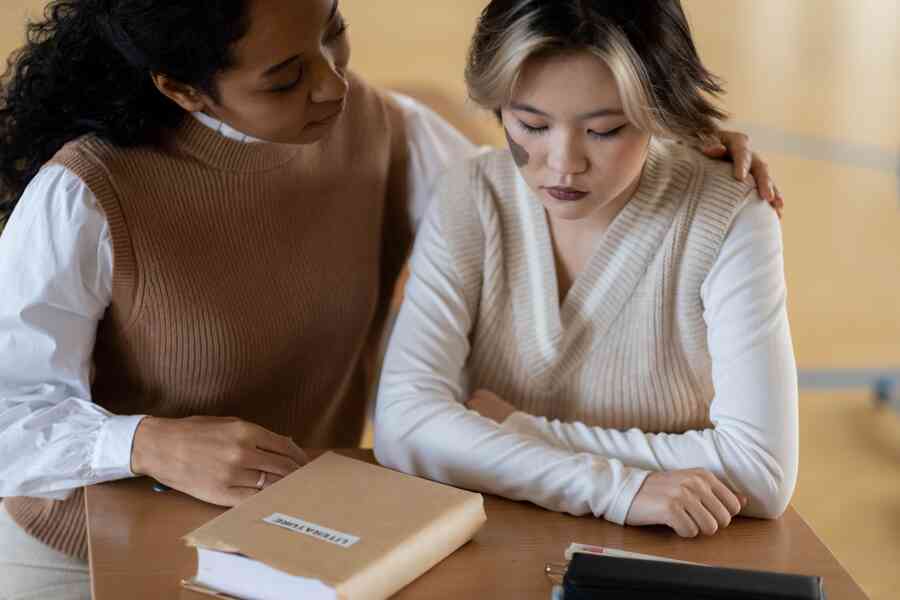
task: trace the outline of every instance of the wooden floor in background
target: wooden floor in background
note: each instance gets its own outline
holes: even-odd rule
[[[799,481],[793,504],[866,592],[872,600],[895,600],[900,597],[900,414],[886,410],[876,410],[868,393],[816,393],[801,394],[801,464]]]

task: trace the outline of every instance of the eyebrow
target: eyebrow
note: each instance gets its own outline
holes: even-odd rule
[[[281,71],[301,58],[301,54],[296,54],[281,62],[267,68],[262,74],[263,77],[267,78]],[[326,28],[334,19],[338,10],[339,0],[334,0],[331,10],[325,22]]]
[[[607,116],[624,116],[624,112],[620,109],[614,109],[606,108],[578,115],[578,120],[585,120]],[[510,107],[515,110],[531,113],[543,117],[550,118],[551,116],[547,113],[527,104],[515,102],[511,102]]]

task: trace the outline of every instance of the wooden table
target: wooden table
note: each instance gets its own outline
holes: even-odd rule
[[[486,496],[487,523],[472,541],[402,591],[396,598],[415,599],[505,598],[547,600],[551,586],[542,572],[546,562],[561,562],[564,549],[572,540],[714,565],[824,576],[828,600],[855,600],[867,597],[804,521],[792,508],[778,521],[740,519],[713,537],[683,540],[665,528],[623,528],[598,519],[573,517],[543,510],[534,505]],[[154,493],[149,479],[141,478],[88,487],[86,497],[93,600],[181,598],[185,600],[209,600],[205,596],[181,589],[179,581],[194,574],[196,566],[195,549],[185,547],[179,538],[223,511],[177,492]],[[371,450],[341,450],[340,454],[374,462]]]

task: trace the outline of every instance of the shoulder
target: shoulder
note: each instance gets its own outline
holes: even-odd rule
[[[492,148],[485,148],[462,160],[458,160],[450,164],[444,172],[440,180],[444,187],[470,192],[466,194],[474,200],[484,200],[484,194],[492,191],[492,196],[512,195],[516,192],[516,185],[521,179],[517,168],[508,150]]]
[[[494,239],[502,227],[505,215],[522,204],[518,199],[527,192],[527,184],[522,180],[508,150],[485,149],[475,155],[450,165],[435,182],[435,198],[432,206],[451,247],[457,249],[457,254],[469,252],[469,246],[479,241],[482,246],[485,239]]]
[[[56,164],[61,165],[81,176],[81,171],[95,172],[102,169],[120,150],[110,143],[93,134],[89,134],[77,138],[68,142],[48,161],[48,165]]]
[[[396,102],[383,90],[372,85],[355,72],[349,71],[347,77],[349,84],[348,111],[355,120],[364,120],[370,129],[374,123],[382,126],[395,127],[402,126],[402,111]]]
[[[389,91],[386,96],[404,123],[408,132],[411,144],[439,146],[449,156],[465,157],[474,153],[475,145],[457,127],[461,124],[452,122],[440,114],[429,105],[420,100],[399,92]]]
[[[62,165],[75,174],[99,196],[108,190],[95,189],[108,185],[113,173],[121,177],[133,171],[133,165],[152,156],[166,156],[172,153],[166,142],[171,132],[166,130],[161,133],[158,143],[141,143],[129,146],[121,146],[94,134],[84,135],[65,144],[46,164]]]
[[[114,195],[110,173],[115,170],[115,163],[121,160],[122,153],[129,151],[118,147],[92,134],[80,137],[65,144],[51,159],[44,168],[60,166],[73,175],[91,191],[102,204],[107,197]]]
[[[782,231],[780,222],[775,211],[767,202],[762,199],[754,189],[750,191],[743,201],[737,205],[734,216],[726,233],[724,243],[728,245],[740,246],[744,241],[753,240],[753,245],[766,252],[774,248],[781,250]]]
[[[48,163],[33,177],[24,191],[17,205],[10,223],[14,220],[23,223],[33,223],[38,222],[61,225],[65,223],[76,224],[103,219],[97,200],[83,180],[75,173],[61,164],[52,164]]]
[[[464,159],[451,162],[435,182],[435,202],[443,212],[450,213],[473,210],[480,213],[496,211],[499,203],[512,201],[517,193],[521,193],[520,187],[521,179],[508,150],[486,148]]]
[[[694,200],[698,210],[709,210],[733,217],[746,200],[757,189],[752,175],[743,181],[734,178],[733,162],[709,158],[696,149],[677,142],[653,140],[651,154],[655,153],[661,161],[667,163],[668,176],[678,184],[684,186],[685,197]]]

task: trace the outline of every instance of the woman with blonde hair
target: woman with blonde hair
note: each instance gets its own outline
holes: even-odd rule
[[[500,117],[510,149],[485,153],[446,173],[413,253],[410,280],[382,373],[376,416],[375,454],[385,466],[579,515],[589,514],[627,525],[665,524],[686,537],[717,532],[738,514],[775,519],[786,509],[796,482],[798,451],[797,379],[786,307],[780,227],[775,211],[758,200],[753,181],[734,181],[727,168],[675,142],[700,143],[716,135],[722,114],[708,98],[722,91],[697,54],[679,1],[607,2],[584,0],[492,0],[478,22],[466,75],[471,98]]]

